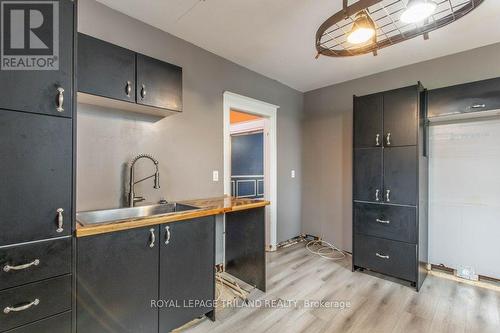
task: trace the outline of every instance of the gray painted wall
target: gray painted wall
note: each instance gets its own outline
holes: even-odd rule
[[[301,230],[301,124],[303,104],[303,94],[275,81],[258,74],[164,32],[115,11],[92,0],[79,0],[78,30],[82,32],[127,48],[184,67],[184,113],[159,120],[139,115],[84,105],[78,105],[77,149],[77,211],[121,206],[125,190],[126,172],[126,162],[138,153],[151,153],[160,160],[161,190],[152,190],[152,181],[139,185],[136,193],[145,195],[149,201],[157,201],[163,196],[169,200],[177,200],[217,196],[223,194],[223,181],[212,182],[212,170],[219,170],[222,177],[223,165],[223,91],[230,91],[280,106],[277,123],[278,127],[278,242],[298,235]],[[144,174],[152,167],[146,163],[138,165],[139,177]],[[290,178],[290,172],[294,168],[298,174],[295,179]]]
[[[363,95],[415,84],[420,79],[426,88],[431,89],[500,76],[498,57],[500,53],[500,43],[489,46],[392,70],[363,78],[307,92],[304,99],[303,144],[303,156],[302,229],[305,233],[322,236],[325,240],[333,242],[339,247],[350,251],[352,247],[352,125],[352,95]]]

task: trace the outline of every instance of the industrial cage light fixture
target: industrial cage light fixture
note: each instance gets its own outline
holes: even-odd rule
[[[316,32],[316,40],[317,58],[321,55],[333,57],[344,57],[372,53],[376,56],[378,50],[407,40],[419,36],[428,39],[431,32],[455,21],[469,13],[480,5],[484,0],[352,0],[342,0],[343,8],[325,21]]]

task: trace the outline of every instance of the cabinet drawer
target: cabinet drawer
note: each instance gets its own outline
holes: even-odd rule
[[[6,333],[71,333],[71,312],[66,312],[61,314],[45,319],[5,332]]]
[[[71,270],[71,238],[61,239],[46,241],[23,245],[4,248],[0,249],[0,290],[69,273]]]
[[[416,257],[417,245],[383,239],[375,237],[356,234],[354,241],[354,265],[376,271],[385,274],[411,281],[416,281]]]
[[[417,225],[416,221],[417,217],[416,207],[408,207],[361,203],[354,203],[354,230],[357,233],[410,243],[416,243],[417,239]]]
[[[71,309],[71,275],[64,276],[5,290],[0,293],[0,331],[7,330],[51,316]]]

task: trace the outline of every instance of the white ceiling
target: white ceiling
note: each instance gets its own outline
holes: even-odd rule
[[[431,34],[428,41],[418,38],[381,50],[376,58],[371,55],[343,58],[320,57],[317,61],[314,41],[316,30],[322,22],[342,7],[342,0],[140,0],[96,0],[114,9],[163,30],[250,69],[281,82],[300,91],[306,91],[399,67],[495,43],[500,41],[500,26],[498,19],[500,12],[500,0],[487,0],[475,10],[463,18]]]

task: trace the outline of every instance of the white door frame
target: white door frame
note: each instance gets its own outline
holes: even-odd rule
[[[231,134],[230,113],[232,109],[260,116],[266,118],[268,124],[265,139],[267,150],[264,159],[264,176],[265,199],[271,202],[270,206],[266,210],[266,248],[272,250],[276,250],[277,240],[277,114],[278,106],[237,94],[226,91],[223,95],[223,131],[224,153],[224,193],[231,196]]]

